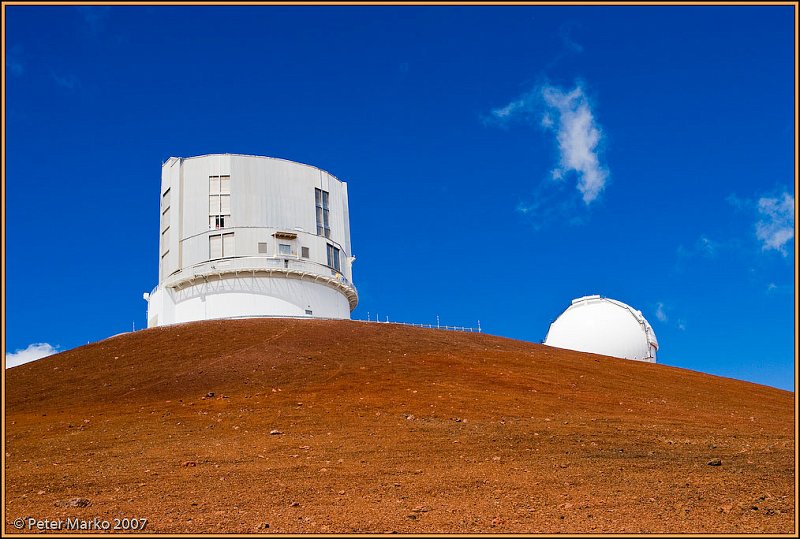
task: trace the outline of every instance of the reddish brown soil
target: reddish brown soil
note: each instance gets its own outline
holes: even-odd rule
[[[666,366],[608,358],[491,336],[360,322],[263,319],[193,323],[121,335],[9,370],[6,374],[6,533],[16,532],[11,523],[16,517],[147,518],[149,532],[326,533],[537,532],[746,532],[795,533],[795,494],[794,393]],[[64,507],[64,501],[77,497],[89,499],[89,507]],[[719,457],[721,466],[707,464]]]

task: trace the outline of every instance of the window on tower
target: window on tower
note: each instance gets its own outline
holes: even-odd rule
[[[209,176],[209,228],[214,229],[224,228],[230,225],[230,215],[231,211],[230,202],[230,176]]]
[[[233,257],[235,254],[235,250],[234,233],[226,233],[224,234],[209,235],[209,259],[212,260],[222,258]]]
[[[336,247],[328,243],[327,248],[327,265],[331,268],[337,271],[341,271],[340,264],[340,250]]]
[[[315,193],[316,221],[317,235],[323,235],[327,238],[330,238],[329,207],[329,192],[316,188]]]

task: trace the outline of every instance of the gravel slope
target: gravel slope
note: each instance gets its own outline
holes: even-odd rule
[[[556,349],[492,336],[350,321],[257,319],[191,323],[124,334],[6,371],[6,533],[14,533],[14,518],[148,518],[146,531],[180,533],[278,533],[395,532],[521,533],[592,532],[795,533],[795,492],[794,393],[681,369]]]

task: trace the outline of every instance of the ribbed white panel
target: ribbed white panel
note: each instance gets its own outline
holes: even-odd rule
[[[234,233],[227,233],[222,235],[223,242],[222,253],[222,257],[230,257],[235,256],[235,248]]]
[[[170,229],[168,228],[162,233],[161,238],[161,252],[162,254],[169,250]]]
[[[267,260],[278,255],[278,242],[292,244],[291,251],[295,256],[307,250],[312,272],[331,277],[327,267],[327,243],[333,243],[340,251],[341,273],[346,280],[352,281],[347,195],[346,185],[327,172],[315,167],[280,159],[230,154],[214,154],[187,158],[171,158],[162,166],[161,211],[170,203],[171,209],[161,219],[161,233],[169,226],[169,233],[164,236],[161,252],[170,250],[161,267],[159,282],[179,280],[184,272],[193,276],[204,262],[232,257],[264,257],[264,249],[259,250],[259,244],[267,243]],[[328,192],[330,239],[316,234],[315,187]],[[156,314],[159,325],[173,318],[166,301],[163,305],[164,311]],[[275,238],[275,233],[296,233],[296,239],[291,240]],[[214,215],[225,215],[224,227],[216,229]],[[347,302],[346,297],[334,288],[325,287]],[[323,311],[313,308],[313,316],[323,316]],[[306,306],[298,313],[305,315]]]
[[[209,258],[213,260],[213,259],[217,259],[222,257],[223,248],[222,247],[222,239],[220,235],[210,235],[209,238]]]

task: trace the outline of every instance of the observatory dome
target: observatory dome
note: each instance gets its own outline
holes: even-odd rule
[[[549,346],[655,363],[658,344],[652,328],[641,312],[622,302],[596,295],[592,295],[574,299],[569,307],[551,324],[544,343]]]
[[[162,164],[160,202],[159,282],[156,288],[143,296],[148,302],[148,327],[202,320],[267,316],[280,317],[348,319],[359,300],[353,281],[352,266],[355,259],[351,252],[347,184],[326,171],[309,165],[276,158],[235,154],[211,154],[184,158],[172,157]]]

